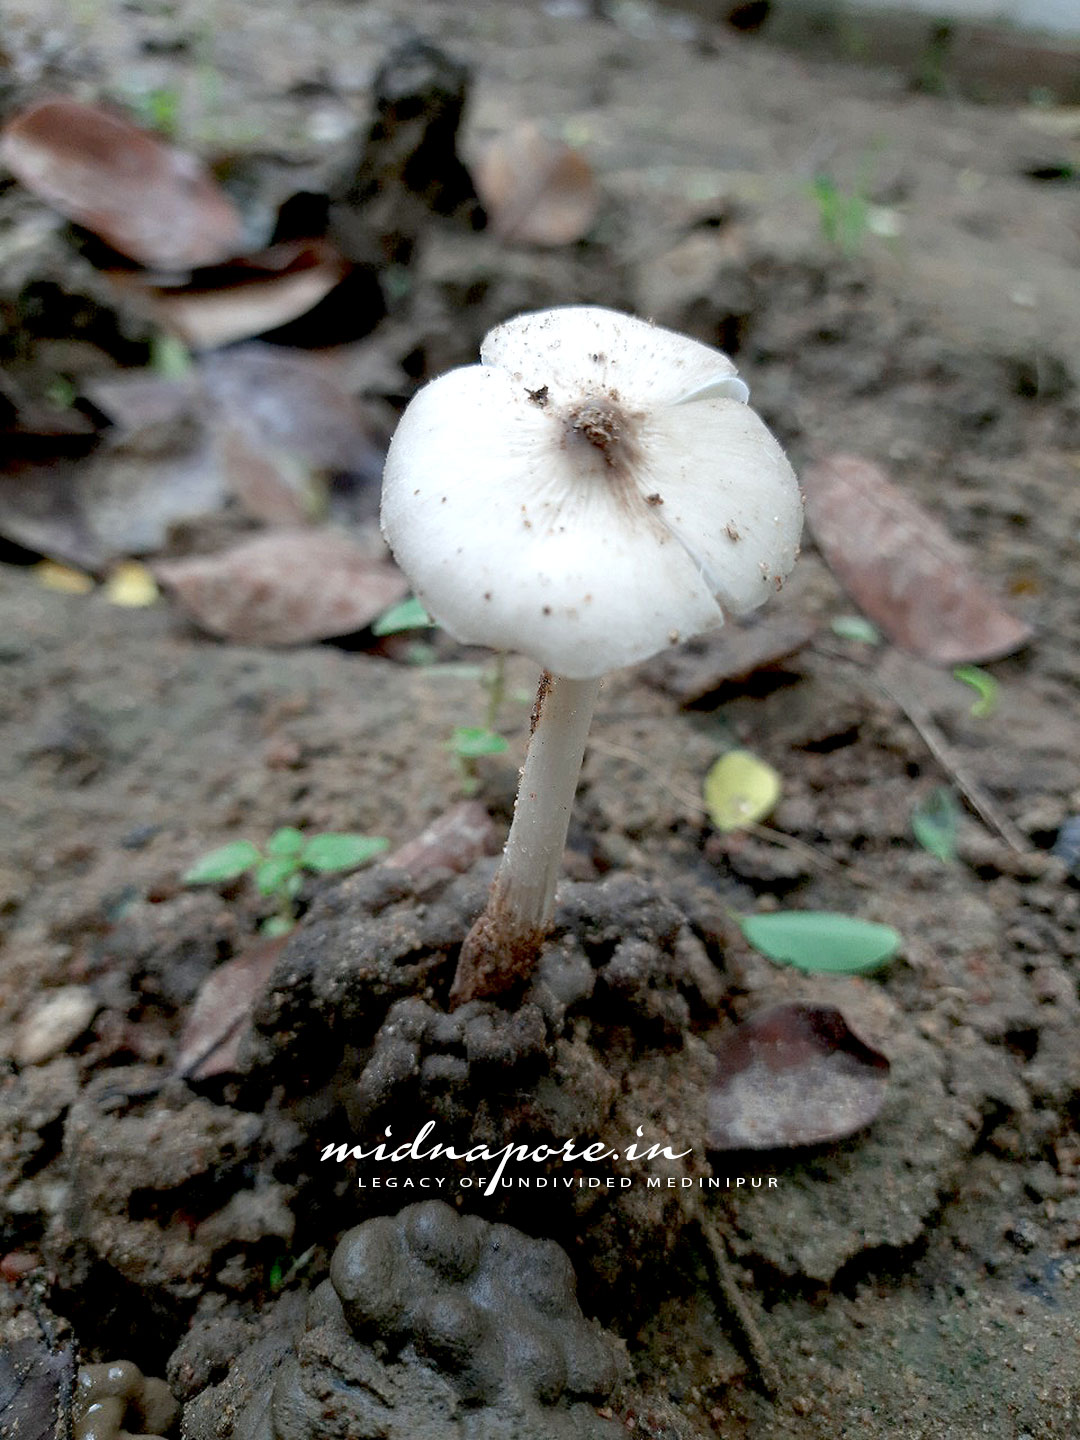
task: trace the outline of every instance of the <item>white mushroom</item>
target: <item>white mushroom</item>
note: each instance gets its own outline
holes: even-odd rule
[[[752,610],[778,586],[794,564],[802,517],[797,481],[777,442],[745,402],[749,394],[728,357],[712,348],[626,315],[594,307],[568,307],[517,317],[487,334],[479,365],[453,370],[425,386],[407,407],[391,445],[384,476],[382,522],[386,540],[430,613],[459,641],[525,652],[545,668],[538,709],[507,847],[486,910],[464,945],[452,998],[498,993],[529,972],[553,915],[555,886],[594,701],[603,674],[723,623],[724,613]]]

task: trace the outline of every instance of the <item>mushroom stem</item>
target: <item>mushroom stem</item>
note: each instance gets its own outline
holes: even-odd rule
[[[541,678],[529,744],[508,840],[484,910],[464,940],[450,998],[452,1008],[468,1000],[499,995],[530,975],[554,916],[555,893],[574,799],[600,679],[574,680],[544,672]]]

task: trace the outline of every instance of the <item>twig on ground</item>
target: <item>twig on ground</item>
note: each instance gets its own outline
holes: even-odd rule
[[[958,757],[927,708],[909,688],[889,673],[892,652],[888,652],[874,670],[818,641],[815,647],[818,652],[853,668],[860,674],[866,684],[882,694],[899,708],[917,732],[931,754],[962,794],[974,812],[1018,854],[1027,856],[1032,848],[1020,830],[995,803]]]
[[[748,1301],[738,1282],[723,1235],[711,1219],[699,1211],[697,1218],[713,1268],[715,1278],[726,1306],[743,1339],[747,1356],[762,1387],[771,1398],[780,1391],[780,1375]]]

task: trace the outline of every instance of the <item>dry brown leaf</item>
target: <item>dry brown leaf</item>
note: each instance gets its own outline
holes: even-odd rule
[[[756,1014],[727,1032],[713,1048],[717,1061],[716,1077],[708,1097],[708,1147],[715,1150],[757,1150],[827,1143],[847,1137],[871,1123],[883,1105],[890,1067],[887,1059],[852,1033],[839,1009],[788,1002]]]
[[[329,471],[367,470],[381,478],[387,439],[373,421],[370,407],[354,393],[360,386],[353,380],[339,352],[310,353],[256,341],[203,357],[198,367],[213,401],[229,422],[263,444],[295,454],[312,467]]]
[[[600,199],[591,167],[582,154],[566,144],[546,138],[535,124],[523,124],[508,134],[495,140],[483,154],[475,170],[475,184],[494,231],[504,241],[545,246],[569,245],[583,238],[595,220]]]
[[[162,286],[149,283],[145,277],[124,272],[110,272],[109,279],[136,307],[195,351],[214,349],[278,329],[314,309],[341,281],[351,267],[336,248],[321,239],[281,243],[199,278],[198,286]]]
[[[839,454],[811,467],[803,476],[807,514],[817,544],[837,578],[866,615],[897,645],[923,658],[944,665],[991,660],[1013,652],[1032,638],[1031,627],[1006,611],[987,586],[975,575],[966,552],[919,503],[892,483],[878,465],[861,457]]]
[[[388,561],[369,558],[342,534],[323,528],[283,530],[261,536],[211,556],[159,563],[153,569],[156,578],[198,624],[213,634],[241,643],[271,645],[296,644],[346,634],[365,627],[385,608],[403,598],[410,588],[403,574]]]
[[[49,1330],[43,1325],[28,1336],[10,1341],[0,1348],[0,1435],[27,1440],[52,1440],[57,1435],[70,1432],[70,1397],[76,1380],[76,1356],[74,1347],[69,1343],[53,1349],[48,1338]]]
[[[199,989],[181,1034],[175,1065],[176,1072],[185,1078],[200,1080],[235,1070],[241,1042],[255,1005],[266,985],[288,937],[283,936],[257,943],[212,971]]]
[[[485,806],[477,800],[465,800],[457,804],[434,820],[422,833],[387,856],[382,862],[385,867],[404,870],[416,879],[431,870],[450,870],[456,873],[465,873],[479,858],[496,854],[500,848],[497,828]]]
[[[675,698],[683,705],[691,705],[729,684],[739,684],[760,671],[777,668],[780,662],[792,657],[808,643],[817,629],[814,621],[795,615],[778,614],[725,620],[724,627],[664,651],[641,666],[639,672],[649,683]]]
[[[18,112],[5,126],[0,143],[0,159],[27,188],[69,219],[91,230],[118,252],[146,266],[163,270],[188,269],[215,264],[235,253],[242,241],[242,219],[231,201],[198,159],[161,141],[107,109],[62,98],[44,99]]]
[[[270,526],[298,526],[310,521],[320,509],[318,484],[309,467],[286,451],[261,444],[242,429],[225,424],[219,434],[223,470],[230,489],[250,516]]]

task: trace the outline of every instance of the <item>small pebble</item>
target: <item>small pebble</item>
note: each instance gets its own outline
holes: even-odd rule
[[[32,1252],[15,1250],[7,1253],[0,1260],[0,1277],[10,1283],[17,1283],[35,1270],[40,1264],[40,1258]]]
[[[16,1062],[23,1067],[41,1064],[66,1050],[75,1039],[87,1028],[97,1009],[97,1001],[87,986],[70,985],[50,992],[37,1002],[18,1028],[13,1049]]]

